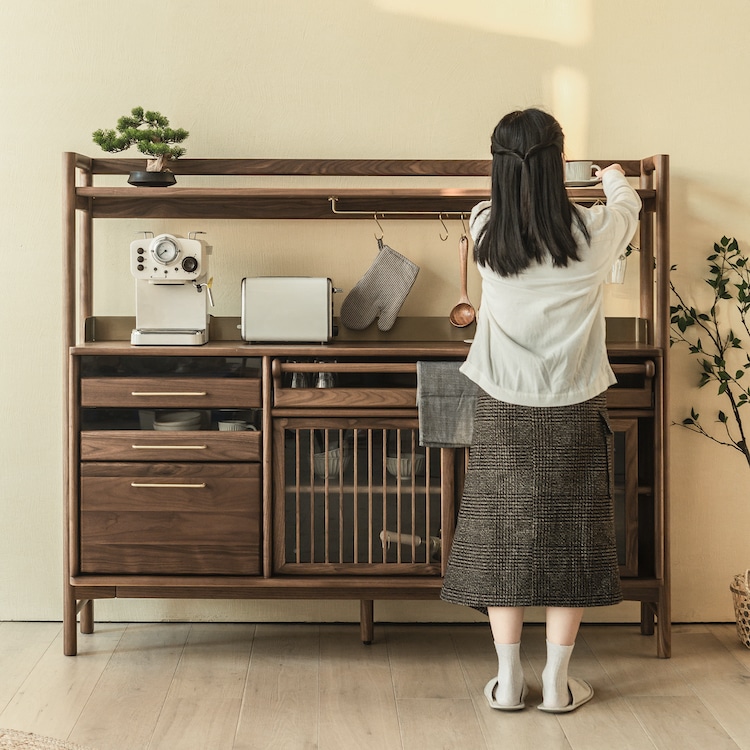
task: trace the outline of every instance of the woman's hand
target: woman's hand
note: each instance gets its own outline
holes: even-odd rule
[[[602,169],[601,169],[596,172],[596,177],[601,178],[603,174],[609,171],[617,171],[624,175],[625,171],[624,170],[619,163],[614,163]]]

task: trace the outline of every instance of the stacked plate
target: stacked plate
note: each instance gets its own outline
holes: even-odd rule
[[[201,413],[197,411],[176,411],[162,414],[155,418],[154,423],[154,430],[161,431],[184,431],[199,430],[201,425]]]

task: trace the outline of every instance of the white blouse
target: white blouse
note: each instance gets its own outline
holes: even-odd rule
[[[473,343],[461,371],[492,397],[503,402],[529,406],[561,406],[583,402],[601,393],[617,381],[607,359],[603,302],[603,284],[614,260],[624,252],[636,229],[641,203],[639,196],[620,172],[604,171],[602,184],[607,204],[580,209],[590,236],[590,244],[573,221],[573,235],[577,243],[580,261],[569,261],[567,267],[554,267],[550,260],[532,265],[516,276],[501,277],[487,267],[479,266],[482,283],[482,296]],[[476,238],[490,215],[488,200],[473,208],[470,225],[472,237]]]

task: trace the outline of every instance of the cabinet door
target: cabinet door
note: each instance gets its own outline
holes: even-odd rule
[[[274,565],[276,573],[324,573],[440,575],[444,548],[452,531],[452,487],[443,478],[452,474],[452,452],[419,447],[416,419],[349,419],[279,418],[274,420]]]
[[[613,417],[610,422],[614,435],[613,445],[615,525],[618,555],[621,576],[638,576],[639,540],[639,448],[638,418],[621,418]]]

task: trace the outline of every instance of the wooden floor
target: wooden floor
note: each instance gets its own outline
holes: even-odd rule
[[[750,651],[739,643],[733,625],[695,625],[674,627],[672,659],[657,660],[653,638],[641,636],[635,626],[583,625],[570,671],[591,681],[596,693],[592,702],[573,714],[558,716],[537,711],[544,658],[544,632],[540,625],[526,625],[523,642],[524,667],[530,688],[526,709],[514,715],[490,710],[481,691],[497,665],[486,625],[376,625],[376,643],[361,645],[358,625],[184,624],[97,624],[95,635],[79,636],[79,656],[63,657],[59,623],[4,623],[0,623],[0,728],[12,728],[76,742],[100,750],[248,750],[258,748],[348,750],[368,748],[432,750],[502,748],[543,750],[696,749],[750,748]]]

